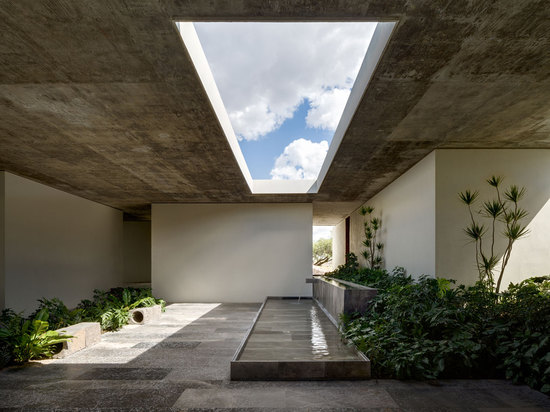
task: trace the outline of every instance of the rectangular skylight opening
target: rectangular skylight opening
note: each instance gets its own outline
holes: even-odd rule
[[[206,23],[176,22],[178,29],[241,170],[253,194],[316,193],[324,178],[393,31],[395,22],[372,23],[362,22],[321,23],[317,22],[277,23],[241,22],[210,22]]]

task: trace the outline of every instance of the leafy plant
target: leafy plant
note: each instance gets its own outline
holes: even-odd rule
[[[359,213],[365,218],[364,223],[364,234],[365,238],[362,243],[365,248],[362,252],[362,255],[365,259],[369,268],[374,269],[380,268],[383,262],[382,252],[383,248],[383,243],[380,242],[378,238],[382,223],[381,219],[376,217],[371,217],[375,209],[370,206],[364,206],[360,208]]]
[[[489,219],[488,227],[476,220],[472,208],[476,203],[479,197],[479,191],[466,190],[458,194],[460,199],[468,208],[471,222],[464,230],[466,234],[475,244],[475,257],[480,281],[495,289],[496,293],[499,293],[503,276],[511,255],[513,244],[519,239],[527,235],[529,231],[522,221],[528,215],[527,211],[519,206],[519,202],[523,199],[526,189],[512,185],[502,194],[500,188],[503,178],[499,176],[493,176],[485,182],[495,189],[496,198],[482,203],[481,208],[477,213],[478,217]],[[506,240],[506,246],[501,255],[495,251],[495,244],[498,223],[502,223],[504,227],[502,234]],[[499,256],[502,256],[502,263],[496,279],[497,266],[499,262]],[[489,244],[485,244],[484,240],[488,240]]]
[[[44,309],[46,309],[49,315],[48,322],[51,329],[57,329],[81,322],[83,312],[81,309],[69,310],[66,306],[60,299],[56,298],[51,299],[41,298],[39,301],[39,307],[31,314],[30,318],[34,318],[38,313]]]
[[[15,341],[14,337],[19,331],[24,320],[22,316],[9,308],[2,310],[0,316],[0,368],[4,367],[12,361]]]
[[[86,306],[87,313],[93,314],[100,323],[103,330],[111,331],[118,330],[128,322],[129,316],[129,310],[141,307],[152,306],[162,302],[152,297],[150,289],[124,288],[115,288],[107,292],[95,291],[94,298],[98,305],[103,305],[94,307],[92,302],[83,302],[82,307]]]
[[[75,310],[69,310],[63,302],[57,298],[49,299],[43,298],[39,300],[39,307],[27,320],[10,309],[4,309],[0,315],[0,368],[12,361],[23,362],[28,360],[51,356],[56,350],[58,345],[72,336],[62,335],[50,329],[60,329],[66,326],[83,321],[95,321],[100,322],[103,330],[115,330],[119,329],[128,322],[129,310],[139,307],[145,307],[160,304],[163,311],[166,305],[164,300],[154,298],[150,289],[125,288],[116,288],[108,291],[95,290],[93,300],[82,300]]]
[[[340,276],[341,279],[348,280],[352,279],[343,279],[346,277],[351,277],[355,275],[359,269],[359,265],[357,257],[354,253],[350,253],[346,255],[346,259],[344,264],[338,266],[337,269],[332,272],[327,273],[326,276],[333,277]]]
[[[4,367],[10,363],[12,359],[13,355],[13,350],[12,348],[7,342],[0,340],[0,369]]]
[[[128,323],[129,316],[129,312],[127,308],[122,307],[120,308],[113,308],[108,310],[102,314],[100,320],[101,326],[103,330],[112,331],[120,329],[123,326]]]
[[[155,299],[152,295],[151,289],[147,288],[114,288],[107,291],[94,290],[94,295],[92,300],[84,300],[80,302],[77,308],[81,310],[82,318],[89,321],[96,321],[101,323],[102,329],[111,331],[120,329],[128,320],[128,310],[140,307],[145,307],[160,304],[163,310],[166,304],[162,299]]]
[[[503,292],[499,305],[499,316],[494,323],[501,329],[501,333],[491,337],[496,342],[495,349],[502,361],[498,368],[504,371],[506,378],[511,379],[516,383],[524,382],[533,387],[546,393],[550,393],[550,321],[550,276],[542,276],[528,279],[518,284],[510,284],[507,291]]]
[[[378,288],[378,293],[363,316],[341,316],[343,336],[354,344],[370,358],[374,377],[432,379],[441,378],[507,378],[519,383],[525,383],[545,393],[550,393],[550,276],[529,279],[516,285],[511,284],[497,301],[495,291],[480,281],[474,286],[454,286],[454,282],[446,279],[422,277],[416,280],[406,275],[402,268],[398,268],[391,273],[383,270],[359,269],[354,274],[350,267],[340,266],[342,270],[331,273],[332,277],[351,280],[364,285]]]
[[[54,354],[58,344],[63,343],[72,337],[65,335],[60,335],[57,331],[48,330],[48,314],[46,309],[42,309],[32,320],[30,319],[19,322],[13,320],[8,328],[0,328],[0,339],[8,343],[13,349],[13,360],[18,363],[21,363],[29,360],[50,357]]]

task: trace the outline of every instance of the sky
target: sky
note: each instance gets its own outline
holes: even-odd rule
[[[330,239],[332,238],[332,234],[333,226],[313,226],[312,239],[313,237],[313,243],[318,240],[322,238],[326,239]]]
[[[376,23],[229,23],[209,22],[205,23],[194,23],[195,28],[253,179],[315,179],[320,169],[376,26]]]

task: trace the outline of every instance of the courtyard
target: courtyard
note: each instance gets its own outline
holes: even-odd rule
[[[19,0],[0,3],[0,308],[0,410],[252,410],[541,411],[550,409],[550,72],[550,9],[545,1],[307,0],[138,0]],[[377,289],[376,301],[357,310],[332,312],[332,326],[310,300],[316,293],[312,278],[312,227],[331,227],[332,279]],[[81,322],[93,322],[102,341],[62,359],[47,359],[52,347],[39,347],[42,337],[58,338],[54,330]],[[312,365],[310,378],[298,379],[312,357],[371,358],[375,379],[330,379],[329,369],[342,373],[344,365]],[[169,303],[159,320],[143,325],[127,325],[130,311],[139,306],[161,306]],[[254,337],[246,337],[265,298],[297,297],[300,310],[271,302]],[[244,362],[265,361],[249,381],[231,379],[233,359],[240,356]],[[24,340],[35,330],[36,351]],[[340,339],[345,335],[361,353]]]
[[[505,412],[511,411],[540,412],[550,409],[550,398],[523,385],[513,385],[509,382],[497,380],[446,380],[426,382],[387,380],[331,381],[231,381],[229,377],[231,360],[250,326],[259,308],[258,304],[171,304],[159,321],[146,325],[124,327],[121,331],[104,334],[101,343],[76,353],[65,359],[33,362],[27,366],[6,368],[0,372],[0,410],[51,411],[177,411],[232,410],[267,411],[282,410],[329,411],[482,411]]]

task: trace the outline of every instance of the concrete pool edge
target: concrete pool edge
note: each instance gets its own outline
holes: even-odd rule
[[[257,380],[255,381],[268,380],[354,380],[371,379],[371,367],[369,359],[353,345],[349,345],[347,341],[343,340],[356,355],[358,359],[324,360],[320,359],[312,360],[241,360],[240,358],[243,353],[269,299],[292,300],[307,299],[312,301],[330,321],[333,326],[337,329],[333,319],[327,316],[325,309],[310,297],[306,298],[292,297],[266,297],[243,340],[230,363],[230,379],[236,381]]]

